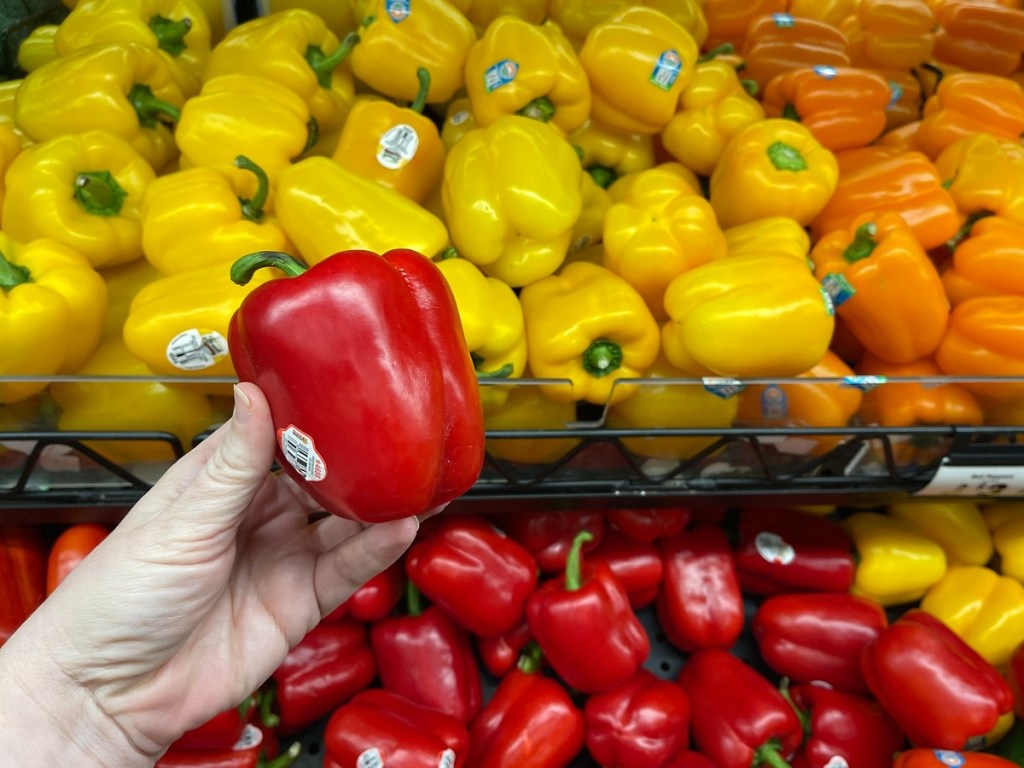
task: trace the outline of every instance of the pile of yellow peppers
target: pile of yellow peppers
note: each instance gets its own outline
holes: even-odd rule
[[[234,376],[225,340],[228,320],[248,291],[280,275],[270,269],[244,287],[230,282],[228,264],[258,249],[286,251],[311,264],[345,249],[414,248],[435,259],[452,288],[481,381],[489,426],[546,428],[573,421],[578,403],[596,404],[613,427],[648,428],[1020,423],[1021,382],[943,383],[943,377],[1024,377],[1024,69],[1024,11],[1015,3],[909,0],[272,0],[257,19],[226,19],[217,0],[70,0],[62,23],[35,29],[19,46],[20,77],[0,83],[0,324],[6,344],[0,363],[0,404],[19,404],[48,392],[60,407],[60,427],[166,429],[187,440],[217,416],[226,385],[205,379]],[[637,437],[628,446],[641,456],[690,456],[709,440]],[[44,379],[72,374],[138,376],[136,404],[95,385]],[[493,452],[520,461],[546,461],[573,447],[573,440],[550,440],[525,450],[494,440]],[[821,436],[805,450],[821,454],[839,440]],[[678,386],[680,380],[726,381],[728,386]],[[196,377],[191,389],[161,383],[174,377]],[[892,379],[900,385],[849,386]]]

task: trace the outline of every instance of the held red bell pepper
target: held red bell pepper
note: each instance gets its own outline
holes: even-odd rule
[[[4,644],[14,632],[42,602],[45,596],[46,572],[46,544],[38,527],[26,524],[0,524],[0,647]]]
[[[539,648],[533,644],[520,660],[518,666],[504,677],[470,729],[470,749],[467,765],[476,768],[566,768],[584,747],[585,723],[583,713],[574,703],[562,683],[541,673]]]
[[[836,690],[824,685],[812,684],[793,686],[786,691],[804,726],[806,736],[804,746],[791,762],[794,768],[837,768],[840,758],[848,766],[859,768],[890,768],[894,754],[905,745],[905,737],[891,717],[873,700]]]
[[[735,548],[736,566],[742,591],[761,596],[798,591],[847,592],[853,583],[855,568],[852,539],[842,526],[831,520],[803,511],[772,507],[748,507],[739,512],[738,541]]]
[[[275,687],[274,695],[276,710],[280,720],[277,730],[282,735],[293,734],[313,724],[372,683],[377,675],[377,664],[368,640],[366,627],[354,620],[330,624],[322,623],[313,628],[288,654],[272,675]]]
[[[513,629],[524,621],[526,600],[537,584],[538,570],[534,558],[526,548],[496,528],[482,516],[462,515],[444,515],[426,536],[421,535],[408,550],[405,559],[406,572],[413,583],[435,605],[439,606],[459,625],[475,635],[484,636],[500,635]]]
[[[529,550],[534,557],[542,573],[551,574],[563,571],[576,534],[582,530],[589,531],[594,538],[585,545],[583,551],[587,552],[599,544],[605,530],[605,519],[600,512],[581,510],[555,510],[534,512],[515,512],[501,515],[495,518],[499,527]]]
[[[635,676],[617,689],[588,697],[583,710],[586,723],[586,747],[599,765],[611,768],[646,768],[663,765],[678,752],[689,746],[689,699],[681,687],[673,682],[659,677],[642,667]]]
[[[46,594],[51,594],[70,572],[110,533],[106,526],[96,523],[79,523],[70,526],[61,532],[51,546],[48,554],[47,567]]]
[[[865,694],[869,691],[861,669],[860,658],[865,648],[878,637],[888,624],[886,613],[880,605],[864,597],[841,593],[792,593],[769,597],[760,604],[752,620],[751,628],[762,659],[775,672],[797,683],[822,681],[849,693]]]
[[[332,714],[326,725],[324,734],[325,754],[323,768],[435,768],[462,764],[469,747],[469,736],[465,725],[458,718],[428,706],[414,702],[396,693],[380,689],[369,689],[358,694]]]
[[[278,435],[278,462],[329,512],[365,522],[379,522],[420,514],[457,498],[477,481],[484,457],[483,417],[474,367],[464,338],[454,299],[443,275],[429,259],[411,250],[392,250],[382,256],[359,250],[338,253],[308,269],[288,254],[264,251],[242,257],[232,267],[232,279],[244,285],[259,267],[280,267],[290,277],[269,281],[248,294],[231,320],[229,331],[230,356],[240,379],[257,383],[266,394]]]
[[[659,590],[663,574],[663,563],[659,549],[653,542],[645,542],[634,539],[616,529],[606,529],[600,544],[586,554],[590,563],[605,562],[617,577],[624,588],[634,610],[640,610],[653,603]]]
[[[370,627],[370,641],[377,663],[381,687],[422,705],[432,707],[467,724],[476,716],[482,705],[482,680],[469,633],[457,625],[442,608],[434,605],[423,607],[421,594],[410,580],[407,584],[407,615],[394,615],[377,622]]]
[[[791,706],[773,684],[740,658],[720,649],[707,649],[693,654],[682,667],[678,679],[692,703],[700,703],[691,709],[691,735],[697,749],[708,756],[720,768],[752,768],[766,764],[778,768],[788,766],[787,760],[803,743],[803,731],[801,723]]]
[[[959,752],[947,750],[921,748],[907,749],[895,756],[891,764],[892,768],[1014,768],[1020,764],[997,755],[978,752]]]
[[[912,609],[895,621],[867,646],[862,657],[863,672],[870,690],[879,703],[889,712],[913,745],[948,750],[975,749],[997,741],[1013,723],[1013,698],[1009,685],[996,669],[939,620],[919,609]]]
[[[731,546],[724,530],[716,525],[702,524],[658,542],[664,565],[662,585],[655,602],[657,618],[670,643],[685,653],[708,648],[730,648],[740,636],[744,623],[744,607]]]
[[[515,668],[522,654],[533,638],[525,618],[520,625],[501,635],[490,637],[476,637],[477,652],[484,667],[493,677],[502,678]]]
[[[631,678],[650,654],[650,642],[645,630],[631,606],[624,587],[606,563],[581,563],[581,548],[594,537],[589,531],[581,531],[575,538],[567,559],[564,575],[547,580],[527,599],[526,612],[529,628],[549,664],[567,685],[582,692],[592,694],[611,690]]]
[[[652,542],[657,539],[674,535],[686,528],[692,517],[691,510],[681,507],[654,507],[650,508],[631,508],[611,509],[606,512],[607,520],[610,525],[638,541]]]
[[[370,579],[352,594],[339,609],[343,607],[345,615],[357,621],[369,624],[380,620],[390,615],[405,594],[406,578],[403,560],[399,560]]]

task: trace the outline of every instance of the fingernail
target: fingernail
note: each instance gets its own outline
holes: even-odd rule
[[[248,421],[251,415],[251,409],[252,403],[250,399],[238,385],[234,385],[233,389],[234,393],[234,402],[233,419],[239,423],[244,423]]]

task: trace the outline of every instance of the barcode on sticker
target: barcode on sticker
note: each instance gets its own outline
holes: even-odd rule
[[[412,0],[387,0],[385,6],[385,10],[389,18],[395,23],[399,23],[407,19],[411,11],[410,5]]]
[[[454,768],[456,755],[452,749],[447,749],[442,753],[438,764],[438,768]]]
[[[243,729],[236,744],[232,747],[234,751],[242,751],[253,748],[261,744],[263,740],[263,732],[256,726],[252,724],[246,724]]]
[[[313,438],[292,425],[279,431],[279,439],[283,455],[289,464],[307,481],[316,482],[323,480],[327,473],[326,465],[316,450]]]
[[[651,83],[663,90],[670,90],[680,75],[682,68],[682,60],[680,54],[674,50],[665,50],[659,57],[649,79]]]
[[[508,59],[504,59],[490,66],[484,73],[484,85],[486,93],[490,93],[505,85],[514,81],[518,72],[519,66],[515,61]]]
[[[378,145],[377,160],[381,166],[392,170],[396,170],[404,166],[414,158],[418,150],[419,142],[419,137],[416,131],[412,126],[405,124],[399,124],[391,128],[382,135]]]
[[[168,361],[177,368],[184,370],[202,370],[212,366],[227,355],[228,351],[227,342],[221,334],[215,331],[203,331],[199,329],[189,329],[178,334],[168,343],[166,354]]]
[[[737,379],[707,377],[702,378],[705,390],[723,399],[728,399],[742,392],[747,386]]]
[[[360,754],[356,761],[356,768],[383,768],[384,762],[379,748],[369,748]]]

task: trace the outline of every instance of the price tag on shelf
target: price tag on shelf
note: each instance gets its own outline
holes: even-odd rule
[[[942,496],[965,497],[1008,498],[1024,496],[1024,466],[968,465],[951,464],[947,456],[929,483],[913,495],[918,496]]]

